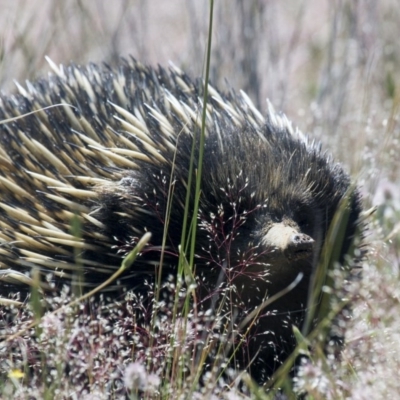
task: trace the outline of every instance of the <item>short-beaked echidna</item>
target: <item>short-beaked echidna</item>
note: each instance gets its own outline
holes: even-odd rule
[[[168,223],[162,269],[166,274],[175,272],[178,260],[187,189],[193,191],[188,213],[190,218],[196,175],[201,123],[203,84],[201,80],[194,81],[175,67],[152,69],[131,59],[121,61],[117,69],[96,65],[59,67],[50,62],[55,74],[18,88],[19,94],[0,96],[0,120],[10,120],[0,125],[0,274],[2,295],[25,291],[31,282],[30,273],[32,266],[41,271],[44,288],[56,288],[69,281],[79,265],[82,269],[86,286],[97,286],[119,268],[122,259],[146,231],[152,232],[150,243],[119,283],[129,289],[140,286],[140,275],[158,273],[166,220]],[[234,286],[235,306],[243,317],[270,296],[287,287],[301,272],[305,275],[298,285],[285,296],[262,311],[252,329],[253,345],[250,339],[247,362],[256,359],[252,374],[261,383],[293,348],[292,323],[300,327],[304,317],[311,274],[318,264],[319,256],[330,224],[341,200],[350,186],[349,178],[342,168],[291,125],[285,116],[276,114],[270,105],[264,118],[245,94],[221,93],[210,86],[207,105],[206,134],[195,252],[195,268],[204,298],[210,298],[228,283]],[[342,261],[355,231],[361,208],[357,193],[350,203],[350,216],[341,257]],[[194,151],[193,188],[187,186],[194,136],[196,140]],[[71,231],[71,222],[77,216],[81,223],[79,239]],[[212,301],[204,301],[204,307],[209,307]]]

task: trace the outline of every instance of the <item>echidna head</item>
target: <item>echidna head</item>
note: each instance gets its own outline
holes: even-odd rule
[[[270,282],[269,294],[280,290],[292,282],[300,272],[306,275],[305,282],[317,263],[322,245],[331,221],[340,201],[349,185],[349,178],[340,167],[321,154],[318,147],[309,144],[294,133],[289,125],[277,124],[270,118],[262,128],[256,129],[246,122],[238,127],[230,122],[227,115],[216,115],[213,129],[209,129],[205,144],[199,211],[197,216],[198,230],[196,245],[196,267],[198,271],[220,271],[222,267],[236,271],[237,282],[254,278],[256,273]],[[124,246],[133,237],[140,237],[146,230],[153,233],[151,247],[157,251],[144,252],[141,262],[154,267],[159,259],[163,236],[167,232],[165,264],[176,266],[181,236],[189,170],[192,140],[191,135],[182,135],[177,139],[174,161],[150,163],[144,160],[135,171],[128,171],[121,180],[99,189],[101,206],[94,215],[105,224],[107,236],[113,237]],[[358,211],[358,203],[354,202],[353,220],[349,225],[347,236],[348,242],[353,234]],[[194,183],[190,189],[192,193],[191,208],[193,204]],[[198,145],[195,149],[195,160],[199,152]]]

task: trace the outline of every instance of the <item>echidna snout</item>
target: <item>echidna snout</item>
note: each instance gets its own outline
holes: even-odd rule
[[[299,231],[299,228],[293,226],[283,222],[279,223],[274,223],[269,229],[263,240],[264,245],[268,248],[269,247],[275,249],[277,253],[282,255],[291,261],[296,261],[312,257],[315,240],[308,235]]]
[[[315,242],[311,237],[303,233],[295,233],[290,236],[285,252],[288,258],[293,260],[297,260],[305,258],[312,256]]]

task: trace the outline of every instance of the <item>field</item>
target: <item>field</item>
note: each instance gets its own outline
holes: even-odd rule
[[[361,191],[365,210],[376,207],[376,211],[369,217],[365,237],[368,253],[364,261],[361,281],[353,283],[350,296],[354,298],[351,318],[346,322],[345,345],[338,359],[314,353],[298,374],[295,384],[295,393],[307,393],[306,399],[365,399],[396,398],[400,396],[400,303],[399,277],[400,155],[400,51],[398,43],[400,35],[400,10],[396,0],[327,1],[305,0],[299,2],[251,0],[220,0],[215,3],[209,80],[222,91],[244,90],[262,113],[267,109],[267,99],[312,139],[320,141],[324,149],[345,167]],[[15,90],[14,80],[20,83],[47,75],[50,70],[45,55],[56,64],[106,63],[115,66],[119,58],[131,55],[145,64],[168,66],[171,62],[194,77],[204,76],[209,20],[209,2],[192,0],[132,0],[83,2],[76,0],[66,2],[17,0],[9,2],[3,0],[0,18],[0,90],[7,94]],[[217,382],[200,388],[180,381],[179,368],[168,392],[160,389],[165,383],[157,370],[145,370],[145,357],[155,357],[143,349],[140,360],[125,350],[130,347],[122,336],[106,334],[119,316],[104,321],[104,326],[85,326],[85,321],[62,315],[45,316],[37,333],[37,349],[46,354],[38,357],[37,373],[31,380],[25,370],[28,361],[34,358],[29,349],[24,354],[25,339],[16,340],[21,356],[15,360],[0,344],[0,397],[20,399],[36,398],[81,399],[123,398],[125,392],[132,398],[183,398],[269,399],[271,395],[247,383],[250,389],[241,392],[238,387],[228,388]],[[75,369],[64,375],[65,354],[73,355]],[[31,317],[28,311],[13,332],[17,332]],[[66,298],[55,299],[54,309],[68,302]],[[3,338],[7,322],[0,322],[0,334]],[[130,321],[116,327],[122,331],[128,328]],[[296,395],[289,389],[288,397]]]

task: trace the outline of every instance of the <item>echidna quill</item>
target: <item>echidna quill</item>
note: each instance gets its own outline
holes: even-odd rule
[[[187,190],[192,191],[188,212],[191,219],[199,149],[198,139],[201,123],[203,83],[194,81],[175,67],[152,69],[131,59],[122,61],[116,70],[105,65],[57,66],[50,61],[54,74],[23,87],[18,84],[18,94],[0,96],[0,120],[8,120],[0,125],[0,266],[1,294],[5,298],[17,292],[29,293],[32,267],[40,271],[43,290],[56,290],[68,282],[79,267],[86,286],[93,287],[104,281],[120,267],[123,258],[146,232],[152,232],[151,241],[129,271],[107,290],[131,289],[140,291],[141,275],[156,275],[161,267],[165,275],[175,274],[178,262]],[[195,247],[195,268],[202,307],[215,306],[214,298],[228,287],[233,287],[231,299],[236,317],[247,315],[269,297],[288,287],[301,272],[304,276],[294,289],[260,312],[251,332],[246,350],[247,358],[239,364],[245,368],[252,361],[251,372],[258,382],[264,382],[294,348],[292,325],[301,326],[304,319],[311,274],[317,266],[322,247],[335,212],[350,185],[349,177],[342,168],[290,124],[285,116],[277,114],[269,104],[265,116],[257,110],[245,93],[222,93],[210,86],[207,105],[206,134],[199,206]],[[355,232],[361,208],[359,197],[356,192],[349,204],[351,209],[340,260],[343,261]],[[71,231],[71,221],[78,217],[82,228],[77,238]],[[188,186],[193,139],[195,140],[192,188]]]

